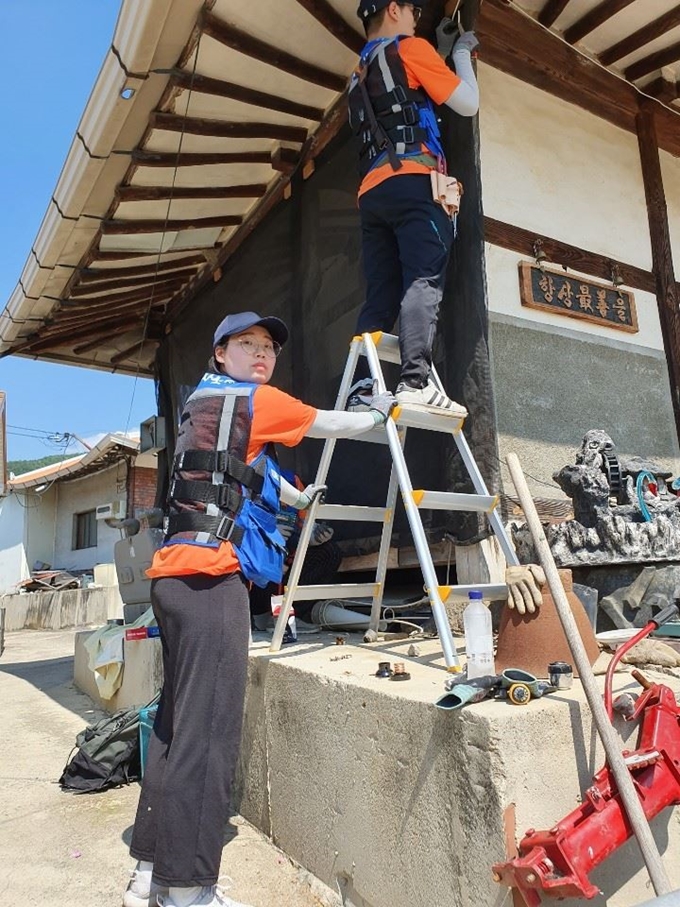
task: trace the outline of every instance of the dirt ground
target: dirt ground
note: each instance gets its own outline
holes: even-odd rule
[[[74,631],[22,631],[7,634],[5,651],[0,661],[0,904],[27,907],[118,907],[132,867],[128,847],[139,791],[137,783],[100,794],[77,795],[61,792],[57,782],[79,730],[102,714],[72,683]],[[225,834],[221,883],[232,897],[255,907],[331,907],[339,900],[315,878],[295,864],[244,819],[234,815]]]

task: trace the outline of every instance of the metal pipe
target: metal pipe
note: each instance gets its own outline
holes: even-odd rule
[[[649,876],[657,896],[670,894],[672,889],[648,822],[620,748],[621,744],[609,720],[583,643],[558,573],[557,567],[517,456],[511,453],[507,457],[507,463],[523,510],[562,625],[579,674],[594,721],[621,796],[622,804],[637,841],[648,871]]]

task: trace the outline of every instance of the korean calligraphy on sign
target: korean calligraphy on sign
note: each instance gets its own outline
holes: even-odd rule
[[[602,282],[569,275],[562,270],[551,269],[528,262],[519,262],[521,304],[525,306],[586,320],[609,327],[629,332],[638,332],[637,312],[633,293]]]

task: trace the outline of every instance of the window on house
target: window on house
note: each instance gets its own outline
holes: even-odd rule
[[[83,513],[74,514],[73,539],[73,549],[77,550],[89,548],[97,546],[97,529],[96,512],[94,509]]]

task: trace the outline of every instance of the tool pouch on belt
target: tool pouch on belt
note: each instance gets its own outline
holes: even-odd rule
[[[278,529],[276,520],[279,507],[280,483],[280,475],[272,463],[266,457],[263,479],[263,485],[261,494],[246,498],[236,518],[236,525],[243,528],[243,536],[240,542],[234,545],[242,571],[245,577],[256,585],[264,588],[269,582],[280,583],[282,578],[284,560],[286,552],[285,541]]]
[[[442,173],[436,170],[431,170],[430,173],[432,189],[433,199],[442,206],[451,219],[458,213],[463,192],[462,184],[454,177]]]

